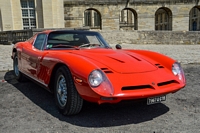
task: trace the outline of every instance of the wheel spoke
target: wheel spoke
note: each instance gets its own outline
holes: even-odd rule
[[[81,111],[83,104],[83,100],[78,93],[73,82],[73,80],[70,73],[69,69],[65,66],[61,66],[56,72],[54,83],[54,92],[56,103],[58,107],[62,114],[67,115],[71,115],[79,113]]]
[[[65,77],[62,75],[60,75],[58,79],[58,80],[57,84],[58,83],[57,87],[58,85],[57,90],[57,98],[60,105],[60,106],[64,107],[66,105],[67,101],[67,90]]]

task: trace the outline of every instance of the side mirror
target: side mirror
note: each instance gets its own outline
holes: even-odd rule
[[[118,43],[115,47],[117,48],[115,49],[122,49],[122,46],[119,44]]]

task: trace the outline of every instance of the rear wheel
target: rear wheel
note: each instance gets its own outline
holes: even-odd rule
[[[24,78],[23,74],[19,71],[18,62],[18,57],[16,53],[13,59],[13,65],[14,75],[18,81],[22,81]]]
[[[81,111],[83,104],[83,100],[78,93],[75,87],[71,74],[69,70],[66,66],[62,66],[57,70],[55,79],[54,88],[55,100],[58,107],[62,114],[67,115],[73,115],[78,113]]]

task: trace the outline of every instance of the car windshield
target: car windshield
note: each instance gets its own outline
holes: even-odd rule
[[[95,48],[99,47],[106,48],[110,48],[110,47],[105,41],[99,33],[95,32],[66,32],[60,31],[62,32],[51,32],[48,37],[46,48],[48,49],[57,48],[64,48],[73,49],[74,47],[76,50],[78,46],[78,49],[83,48]]]

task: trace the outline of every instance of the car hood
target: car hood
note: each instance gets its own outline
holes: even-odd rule
[[[157,67],[142,58],[137,54],[130,52],[121,50],[103,49],[92,49],[88,50],[83,50],[75,51],[71,52],[71,53],[85,57],[99,62],[102,64],[103,64],[114,71],[121,73],[136,73],[152,71],[157,70]]]

